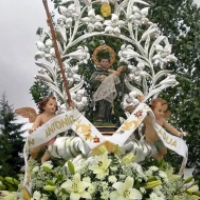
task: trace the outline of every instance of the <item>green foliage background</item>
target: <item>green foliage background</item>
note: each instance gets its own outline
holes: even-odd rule
[[[153,0],[150,2],[151,6],[149,18],[154,22],[158,24],[164,35],[166,35],[172,45],[174,54],[178,57],[178,62],[174,66],[170,66],[174,71],[180,84],[175,89],[168,89],[166,93],[162,96],[168,101],[173,115],[171,119],[171,123],[189,133],[186,139],[187,143],[189,146],[189,160],[188,164],[190,167],[198,164],[200,160],[199,157],[200,150],[199,146],[200,142],[200,104],[200,75],[200,63],[199,59],[200,51],[199,47],[200,45],[200,9],[190,0],[185,1],[181,0],[174,1],[170,0],[165,1]],[[174,155],[168,154],[167,159],[174,165],[179,165],[174,161],[177,160]]]

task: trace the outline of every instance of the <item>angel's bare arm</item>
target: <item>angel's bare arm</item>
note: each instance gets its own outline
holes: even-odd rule
[[[42,116],[40,115],[38,115],[35,120],[33,124],[31,129],[29,129],[28,133],[29,131],[29,135],[30,134],[36,130],[40,125],[41,127],[42,121]]]
[[[171,125],[170,125],[165,119],[163,124],[164,128],[172,134],[176,136],[181,137],[185,136],[184,132],[181,132],[176,129],[176,128]]]

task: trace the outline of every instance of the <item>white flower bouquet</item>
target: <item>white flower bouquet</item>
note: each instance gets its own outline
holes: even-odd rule
[[[186,180],[178,175],[173,174],[173,169],[167,164],[161,168],[154,166],[146,167],[142,168],[139,164],[132,162],[131,156],[129,155],[123,158],[119,158],[116,154],[108,154],[107,152],[99,156],[92,157],[86,160],[82,160],[81,162],[73,163],[75,161],[69,161],[64,164],[64,166],[54,166],[52,162],[47,162],[40,166],[40,164],[35,161],[30,161],[31,172],[32,194],[31,200],[84,200],[88,199],[99,200],[144,200],[163,200],[170,199],[168,200],[185,199],[199,199],[200,193],[198,190],[197,181],[194,181],[192,176]],[[12,199],[19,200],[23,199],[22,188],[24,187],[20,183],[18,191],[11,195],[8,191],[6,194],[10,198],[6,198],[6,195],[2,196],[1,199]]]

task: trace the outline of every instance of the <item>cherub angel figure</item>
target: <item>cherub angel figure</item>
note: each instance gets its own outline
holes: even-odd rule
[[[171,115],[171,113],[168,109],[168,105],[166,101],[164,99],[160,98],[155,98],[157,99],[153,99],[150,103],[149,106],[152,110],[155,118],[155,123],[161,126],[162,127],[171,134],[178,137],[183,137],[187,135],[187,133],[182,131],[177,130],[175,127],[168,123],[168,120]],[[148,114],[144,120],[145,130],[145,139],[154,145],[157,151],[157,153],[154,157],[156,160],[161,161],[167,153],[167,149],[158,135],[154,129],[153,125],[152,124],[152,119]],[[125,108],[125,110],[131,113],[133,112],[137,105],[136,106],[130,105]],[[145,98],[144,96],[138,95],[137,94],[137,99],[141,102],[143,102]]]
[[[171,113],[168,109],[168,105],[166,101],[164,99],[160,98],[156,98],[151,101],[149,105],[153,112],[155,117],[155,122],[166,130],[171,134],[181,138],[187,135],[187,133],[182,131],[177,130],[175,127],[168,123],[166,119],[167,119],[170,117]],[[167,151],[167,149],[164,145],[162,141],[155,132],[152,126],[152,122],[150,117],[148,115],[144,121],[146,128],[145,136],[147,140],[154,144],[158,152],[154,159],[157,159],[159,161],[163,159],[164,155],[166,155]]]
[[[58,108],[56,98],[52,96],[48,97],[46,97],[41,100],[38,104],[39,114],[37,114],[35,110],[33,108],[29,107],[23,107],[15,110],[15,113],[23,117],[29,118],[29,122],[32,123],[33,123],[32,128],[28,130],[29,134],[32,134],[36,129],[44,124],[56,116],[56,112]],[[49,159],[50,158],[50,154],[48,151],[48,146],[52,144],[55,140],[57,138],[54,138],[49,141],[43,144],[38,146],[31,149],[31,155],[29,159],[31,160],[35,160],[37,157],[39,152],[44,148],[46,148],[46,150],[44,154],[41,159],[41,163],[43,163]]]

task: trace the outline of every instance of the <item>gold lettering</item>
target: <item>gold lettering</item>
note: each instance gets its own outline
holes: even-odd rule
[[[64,127],[64,126],[68,126],[74,123],[74,117],[72,116],[67,117],[69,116],[66,117],[63,119],[58,120],[60,121],[56,121],[51,124],[51,126],[47,127],[47,129],[45,131],[46,137],[48,137],[55,132],[56,129],[60,129]]]
[[[54,125],[53,127],[53,123],[51,126],[47,128],[45,132],[46,136],[47,137],[51,135],[55,130]]]
[[[30,145],[34,145],[35,141],[34,143],[34,139],[30,140],[28,140],[29,147]]]
[[[166,134],[164,132],[163,135],[164,140],[166,140]]]
[[[169,145],[170,144],[172,143],[172,139],[167,137],[166,136],[166,141]]]
[[[60,120],[60,124],[61,122],[62,126],[66,126],[64,125],[68,126],[69,125],[68,121],[68,117],[65,118]]]
[[[178,141],[174,140],[171,145],[175,147],[177,147],[177,142]]]
[[[54,122],[56,129],[60,129],[62,124],[61,125],[60,121],[55,121],[57,122]]]
[[[73,124],[75,120],[73,116],[68,117],[70,118],[70,124]]]

